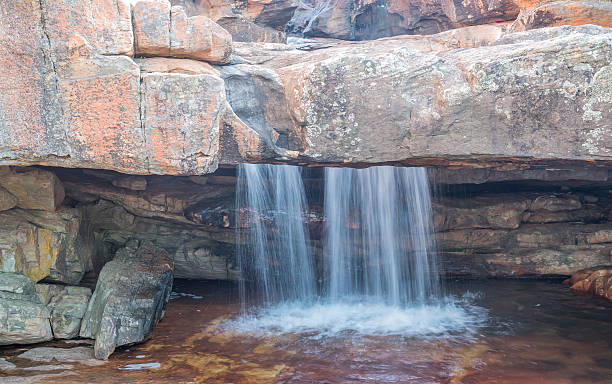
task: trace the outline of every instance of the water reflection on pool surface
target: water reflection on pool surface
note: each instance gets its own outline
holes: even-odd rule
[[[69,383],[93,382],[98,383],[158,383],[420,383],[609,383],[612,376],[612,304],[603,299],[575,294],[558,281],[488,281],[447,282],[447,289],[455,298],[454,307],[422,307],[414,312],[393,313],[393,308],[367,303],[347,303],[346,307],[331,308],[320,303],[310,306],[278,308],[261,311],[257,317],[241,317],[240,305],[235,287],[227,284],[175,281],[175,294],[150,341],[118,350],[105,365],[96,366],[71,362],[72,368],[50,371],[56,376],[42,377],[41,372],[22,369],[38,365],[16,357],[20,349],[1,349],[0,355],[18,367],[0,372],[0,381],[23,382],[28,377],[41,376],[40,382]],[[53,346],[70,347],[75,346],[54,342]],[[428,321],[417,321],[425,315]]]

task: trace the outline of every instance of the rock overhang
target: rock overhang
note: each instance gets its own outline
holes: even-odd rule
[[[427,36],[399,36],[358,43],[330,43],[324,48],[306,51],[282,44],[232,43],[225,34],[221,44],[187,42],[195,37],[186,33],[208,28],[213,35],[217,27],[198,16],[189,16],[165,0],[137,1],[130,9],[123,0],[105,1],[118,4],[114,9],[81,4],[90,16],[65,22],[67,7],[32,1],[19,9],[3,4],[11,34],[3,33],[4,66],[0,72],[6,92],[0,101],[0,165],[42,165],[113,170],[129,174],[194,175],[212,173],[219,165],[232,166],[240,162],[260,162],[363,167],[384,164],[460,167],[496,167],[570,163],[608,167],[612,156],[611,75],[612,30],[592,25],[554,27],[509,34],[505,26],[485,25],[462,28]],[[184,31],[181,52],[172,52],[170,17],[162,17],[169,12],[182,15]],[[157,29],[168,18],[168,37]],[[126,32],[106,39],[112,29]],[[234,52],[230,63],[223,58],[229,50]],[[214,68],[203,60],[226,65]],[[137,55],[150,58],[133,58],[135,40]],[[21,38],[30,40],[31,44],[18,44]],[[238,71],[242,81],[234,81]]]

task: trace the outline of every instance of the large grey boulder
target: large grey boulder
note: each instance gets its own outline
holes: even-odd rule
[[[94,355],[99,359],[107,359],[114,351],[117,346],[127,345],[144,341],[150,337],[158,321],[163,317],[172,287],[174,266],[172,259],[165,250],[156,247],[145,241],[138,250],[127,248],[119,250],[114,259],[106,264],[102,269],[94,292],[81,326],[80,337],[95,338]]]
[[[33,282],[25,276],[20,274],[0,272],[0,345],[21,344],[37,343],[51,340],[53,337],[49,321],[50,316],[49,312],[37,294]]]

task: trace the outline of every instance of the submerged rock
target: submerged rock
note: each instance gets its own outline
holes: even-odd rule
[[[62,363],[72,363],[76,362],[87,365],[94,366],[104,364],[94,358],[93,348],[81,346],[79,347],[68,348],[48,347],[39,347],[33,348],[17,356],[17,357],[30,360],[37,362],[49,362],[56,361]]]
[[[118,251],[114,259],[106,264],[102,269],[93,295],[82,323],[80,337],[96,339],[94,349],[96,359],[107,359],[114,351],[116,347],[141,342],[150,337],[158,321],[163,317],[172,287],[174,266],[172,259],[165,250],[156,247],[147,241],[137,250],[125,248]]]
[[[51,340],[53,337],[49,321],[50,313],[37,294],[33,282],[24,275],[13,273],[0,272],[0,345],[21,344],[26,344],[37,343]]]
[[[570,289],[577,291],[594,294],[612,300],[612,265],[607,266],[599,266],[582,270],[575,273],[570,278],[565,281],[565,283],[570,284]]]

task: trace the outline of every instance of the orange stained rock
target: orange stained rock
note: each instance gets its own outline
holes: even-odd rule
[[[146,135],[147,149],[150,154],[149,163],[150,169],[162,173],[178,167],[194,174],[211,172],[218,164],[216,155],[219,144],[219,115],[225,107],[225,92],[222,79],[208,75],[159,74],[142,74],[143,113],[142,117]]]
[[[170,2],[167,0],[139,0],[132,6],[132,14],[134,34],[135,54],[137,55],[154,56],[158,55],[165,56],[169,54],[170,46]]]
[[[207,17],[202,15],[187,17],[184,9],[179,6],[173,6],[171,10],[170,45],[170,56],[193,58],[216,63],[224,64],[230,62],[232,51],[232,36],[220,26]]]
[[[0,135],[0,149],[14,151],[19,156],[27,157],[31,153],[36,153],[44,148],[45,144],[42,140],[45,133],[46,115],[53,106],[53,100],[49,100],[45,90],[52,88],[55,79],[50,63],[46,61],[49,56],[49,47],[42,28],[40,4],[38,0],[25,0],[20,2],[6,1],[0,2],[0,13],[2,17],[0,28],[0,119],[4,128]]]
[[[130,6],[126,0],[43,0],[41,4],[45,13],[44,21],[45,25],[45,31],[50,39],[52,48],[56,51],[59,60],[66,56],[66,42],[74,33],[85,37],[98,53],[105,54],[118,54],[133,55],[133,37]]]
[[[109,163],[127,169],[145,161],[143,134],[139,121],[139,69],[130,59],[123,57],[112,57],[88,60],[84,59],[70,64],[61,69],[67,76],[59,80],[58,85],[64,104],[64,109],[68,118],[66,130],[68,140],[75,144],[87,161],[94,163]]]
[[[512,25],[510,29],[511,32],[518,32],[536,28],[566,25],[571,25],[575,26],[589,24],[593,24],[605,27],[612,27],[612,3],[607,1],[595,1],[572,1],[542,2],[533,7],[522,10],[517,19]]]

